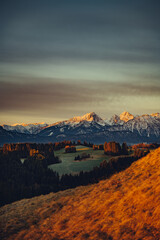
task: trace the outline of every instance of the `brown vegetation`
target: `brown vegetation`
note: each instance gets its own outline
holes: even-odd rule
[[[45,144],[27,143],[14,143],[10,144],[4,144],[3,147],[3,152],[4,154],[8,154],[10,152],[17,152],[21,157],[34,156],[36,154],[43,154],[45,155],[49,153],[53,153],[54,149],[54,144],[51,143]]]
[[[100,145],[93,145],[93,150],[104,150],[104,148],[103,144],[98,144]]]
[[[132,145],[132,149],[143,148],[148,149],[146,148],[151,149],[155,149],[159,147],[160,147],[160,144],[154,143],[148,144],[144,143],[140,143],[138,144]]]
[[[160,212],[160,147],[154,151],[131,165],[128,169],[113,176],[108,180],[104,180],[96,184],[65,191],[54,194],[52,193],[48,195],[23,200],[5,206],[0,209],[1,239],[6,239],[10,240],[15,239],[19,240],[42,239],[50,240],[53,239],[63,239],[67,240],[74,239],[80,240],[81,239],[105,239],[126,240],[131,239],[138,240],[142,239],[151,240],[160,239],[160,218],[159,220]]]
[[[108,155],[118,156],[119,155],[128,155],[128,147],[126,143],[123,143],[122,146],[122,148],[119,143],[115,142],[108,142],[110,143],[105,142],[104,145],[104,153]]]
[[[65,152],[68,153],[72,153],[76,152],[76,147],[75,146],[71,146],[67,145],[65,148]]]
[[[46,159],[46,162],[48,165],[60,162],[59,159],[54,156],[54,150],[57,145],[57,143],[54,144],[50,143],[45,144],[27,143],[14,143],[10,144],[4,144],[2,153],[5,155],[10,155],[8,154],[13,153],[17,154],[17,157],[22,158],[28,158],[33,159],[42,160]]]
[[[120,155],[121,153],[121,148],[119,143],[115,142],[108,142],[110,143],[105,142],[104,147],[104,153],[108,155]]]

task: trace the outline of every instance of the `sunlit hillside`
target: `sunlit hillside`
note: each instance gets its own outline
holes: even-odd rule
[[[133,239],[139,239],[151,240],[160,239],[160,152],[159,148],[152,152],[145,157],[132,164],[129,168],[124,171],[114,175],[109,180],[105,180],[93,185],[82,187],[53,194],[37,197],[30,199],[25,199],[5,206],[0,209],[1,239],[20,239],[34,239],[52,240],[59,239],[63,240],[80,239],[93,239],[97,240],[102,239],[124,239],[128,240]]]

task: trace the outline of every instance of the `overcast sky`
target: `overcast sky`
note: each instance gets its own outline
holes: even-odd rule
[[[94,111],[102,117],[107,118],[114,114],[119,114],[124,111],[128,111],[135,115],[149,113],[160,112],[160,0],[136,0],[132,1],[126,0],[95,1],[91,0],[31,0],[2,0],[0,10],[0,124],[12,124],[16,122],[40,122],[44,121],[50,123]]]

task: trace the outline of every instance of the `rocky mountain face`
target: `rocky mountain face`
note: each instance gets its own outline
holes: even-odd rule
[[[54,123],[50,125],[44,123],[40,124],[31,124],[11,126],[6,127],[6,125],[2,125],[3,129],[9,130],[11,131],[6,131],[11,134],[15,133],[28,135],[28,141],[43,142],[51,142],[67,140],[78,140],[91,142],[96,143],[104,143],[105,141],[110,142],[108,141],[126,142],[130,144],[132,143],[145,142],[160,142],[160,113],[141,115],[143,116],[134,116],[128,112],[124,112],[118,116],[119,115],[115,115],[109,119],[103,119],[93,112],[86,114],[82,116],[74,117],[68,120],[63,121]],[[15,137],[11,137],[9,142],[13,142]],[[14,130],[10,127],[17,127]],[[0,144],[2,144],[1,140]],[[22,138],[25,136],[23,135]]]
[[[134,116],[127,112],[123,112],[119,117],[117,116],[116,120],[110,121],[110,126],[112,126],[111,130],[112,129],[115,129],[131,131],[132,132],[137,131],[139,135],[148,137],[153,136],[159,137],[160,135],[160,114],[158,113],[149,115],[149,114],[144,115],[140,116]],[[120,126],[121,124],[121,128]]]
[[[104,142],[104,140],[110,141],[114,140],[122,142],[124,141],[128,142],[155,141],[160,141],[160,118],[159,114],[145,115],[135,117],[131,114],[127,112],[123,112],[120,116],[115,115],[111,118],[107,120],[104,120],[94,113],[90,113],[85,115],[81,117],[75,117],[69,120],[61,122],[56,123],[50,126],[45,127],[39,134],[42,136],[54,136],[58,139],[69,137],[75,139],[87,139],[90,141],[98,139],[99,142]]]
[[[160,136],[160,117],[156,117],[149,115],[141,115],[143,116],[138,116],[134,118],[134,119],[127,122],[123,125],[123,128],[132,131],[137,130],[140,135],[145,136],[149,136],[147,137],[154,136]]]
[[[21,133],[13,131],[8,131],[2,128],[4,127],[0,126],[0,146],[3,146],[3,144],[8,143],[48,143],[49,141],[49,139],[44,137],[42,137],[37,134],[29,134]]]

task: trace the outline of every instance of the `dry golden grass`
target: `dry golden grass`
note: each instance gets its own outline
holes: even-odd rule
[[[77,147],[76,151],[85,151],[90,149],[87,147],[85,148],[80,148],[78,149]]]
[[[93,185],[85,187],[78,187],[78,188],[61,192],[19,201],[5,206],[0,209],[1,239],[34,240],[38,239],[49,240],[64,239],[68,240],[75,239],[93,239],[97,240],[104,239],[119,239],[128,240],[135,239],[156,240],[160,239],[160,148],[159,148],[131,165],[128,169],[111,177],[109,180],[105,180]]]

